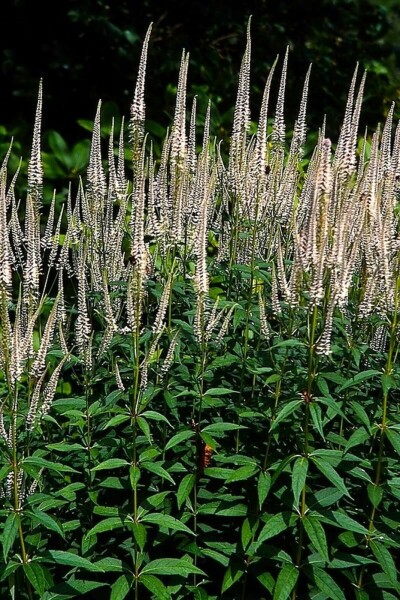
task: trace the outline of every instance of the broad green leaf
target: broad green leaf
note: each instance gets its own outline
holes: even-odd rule
[[[281,411],[280,411],[270,427],[270,431],[273,431],[280,422],[295,411],[303,402],[302,400],[295,400],[286,404]]]
[[[187,533],[191,535],[195,535],[189,528],[180,521],[174,517],[167,515],[159,513],[153,513],[147,514],[141,518],[141,522],[151,523],[159,526],[159,527],[171,529],[177,531],[182,531]]]
[[[297,507],[299,503],[300,496],[305,485],[308,469],[308,459],[304,457],[298,457],[294,463],[293,467],[292,476],[292,489],[294,497],[294,503]]]
[[[130,420],[130,415],[122,414],[120,415],[116,415],[113,417],[104,425],[103,430],[107,429],[110,427],[117,427],[117,426]]]
[[[166,451],[183,442],[193,437],[194,437],[195,433],[193,430],[186,430],[178,433],[171,438],[170,439],[165,446],[165,451]]]
[[[126,524],[128,524],[132,530],[135,540],[139,547],[142,553],[144,549],[146,543],[147,537],[147,533],[146,529],[142,523],[129,522]]]
[[[48,585],[46,585],[46,577],[44,569],[38,562],[31,561],[31,562],[23,564],[23,570],[27,578],[39,596],[42,597]]]
[[[311,573],[313,579],[318,589],[326,595],[326,597],[332,600],[347,600],[342,590],[336,583],[332,577],[324,570],[316,566],[311,566],[306,570],[307,574]]]
[[[36,521],[41,524],[46,528],[57,533],[64,538],[64,532],[61,525],[53,516],[48,513],[36,509],[32,511],[26,511],[26,515],[30,517],[34,522]]]
[[[112,458],[104,461],[98,465],[97,465],[91,469],[92,472],[96,472],[98,471],[119,468],[129,465],[129,464],[126,460],[117,458]]]
[[[141,476],[141,472],[139,467],[135,464],[136,465],[131,465],[129,469],[130,482],[133,490],[135,490],[136,489]]]
[[[271,478],[270,474],[266,471],[260,471],[257,487],[258,498],[259,508],[261,510],[263,504],[268,495],[269,491],[271,487]]]
[[[345,530],[366,535],[369,533],[368,529],[346,514],[338,511],[332,511],[332,515],[337,523]]]
[[[289,527],[292,523],[293,518],[292,513],[288,512],[281,512],[283,513],[278,513],[269,518],[264,526],[260,532],[257,541],[257,545],[258,545],[271,538],[277,535]]]
[[[4,526],[2,534],[2,538],[3,554],[5,562],[7,561],[8,554],[14,543],[16,536],[18,532],[18,518],[15,512],[12,512],[7,518]]]
[[[245,572],[244,567],[240,564],[236,564],[234,565],[230,564],[225,572],[222,584],[221,592],[222,594],[227,590],[235,583],[241,579]]]
[[[388,428],[385,431],[387,438],[394,449],[399,455],[400,453],[400,434],[392,429]]]
[[[182,480],[178,488],[177,495],[177,500],[178,508],[180,509],[182,505],[190,494],[196,482],[196,478],[195,474],[187,474]]]
[[[378,507],[382,499],[383,495],[383,489],[381,486],[372,484],[368,484],[367,489],[369,499],[374,508]]]
[[[226,479],[226,483],[228,483],[250,479],[258,470],[257,465],[245,465],[240,467],[236,470]]]
[[[72,578],[56,586],[52,590],[49,600],[63,600],[67,598],[72,598],[76,597],[83,598],[87,594],[108,584],[102,582],[83,580]],[[98,598],[102,598],[102,594],[98,594]]]
[[[368,431],[363,427],[361,427],[354,431],[348,440],[343,450],[344,453],[346,453],[352,448],[356,446],[360,445],[364,443],[370,439],[370,435]]]
[[[220,388],[212,388],[205,391],[205,395],[216,397],[214,396],[220,396],[227,395],[236,394],[240,393],[238,391],[227,388],[222,387]]]
[[[87,532],[86,536],[89,537],[95,535],[99,533],[107,532],[124,527],[124,520],[120,517],[110,517],[103,520],[98,523]]]
[[[351,497],[345,485],[344,481],[337,472],[327,461],[313,457],[311,457],[314,463],[324,476],[339,490],[344,494]]]
[[[360,403],[353,400],[349,403],[359,421],[366,429],[370,434],[371,431],[371,425],[370,420],[365,410],[361,404]]]
[[[168,590],[159,578],[154,576],[150,574],[145,573],[140,576],[139,581],[154,595],[153,597],[157,600],[171,600],[171,596]]]
[[[3,465],[0,469],[0,481],[1,481],[10,473],[12,469],[12,465],[10,463]]]
[[[65,472],[75,473],[79,473],[78,471],[68,466],[61,463],[50,461],[38,456],[33,455],[24,459],[21,463],[22,469],[25,466],[36,466],[40,468],[46,468],[60,473]]]
[[[145,417],[147,419],[159,421],[162,421],[166,423],[172,428],[172,425],[164,415],[158,412],[150,410],[148,410],[140,414],[141,417]]]
[[[311,543],[317,551],[328,564],[329,561],[328,545],[326,537],[325,532],[321,524],[316,516],[311,515],[303,518],[302,521],[305,530]]]
[[[151,434],[150,427],[146,419],[141,416],[136,417],[136,422],[139,427],[145,436],[149,444],[152,444],[152,438]]]
[[[290,564],[285,564],[280,571],[277,579],[276,584],[274,589],[273,600],[287,600],[296,584],[299,575],[299,571],[294,565]]]
[[[42,554],[42,560],[45,562],[53,562],[57,564],[66,565],[73,567],[77,567],[82,568],[89,571],[100,572],[104,571],[94,563],[89,560],[71,552],[56,550],[49,550]]]
[[[175,482],[169,473],[164,469],[160,463],[156,463],[148,461],[144,461],[140,463],[142,468],[159,476],[164,479],[166,479],[175,485]]]
[[[256,531],[258,527],[258,520],[246,518],[243,522],[241,530],[241,541],[244,552],[247,550],[249,545],[252,541],[254,537]]]
[[[370,545],[371,550],[377,560],[382,568],[384,572],[389,578],[393,584],[397,585],[397,581],[398,573],[394,560],[391,554],[387,548],[381,543],[375,540],[371,540]]]
[[[119,559],[111,557],[106,557],[96,561],[96,565],[100,568],[105,572],[121,572],[126,571],[128,567]]]
[[[229,559],[226,555],[219,552],[218,551],[207,548],[203,549],[202,550],[202,555],[209,557],[225,567],[227,567],[229,563]]]
[[[200,569],[186,560],[173,558],[159,558],[161,559],[156,559],[150,562],[141,569],[141,578],[142,574],[169,575],[179,575],[183,577],[186,577],[192,574],[196,574],[205,576],[205,573]]]
[[[133,581],[132,578],[125,575],[121,575],[115,582],[111,587],[111,591],[110,600],[124,600],[129,592],[132,586]]]
[[[374,377],[378,375],[381,376],[383,372],[376,370],[371,369],[360,373],[357,373],[354,377],[349,380],[337,390],[339,394],[346,389],[358,385],[362,382]]]

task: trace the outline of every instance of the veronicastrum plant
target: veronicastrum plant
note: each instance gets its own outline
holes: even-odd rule
[[[400,588],[395,558],[400,545],[399,410],[398,322],[400,287],[399,230],[400,127],[393,132],[393,106],[383,126],[361,138],[358,129],[365,79],[355,71],[338,140],[327,139],[323,122],[314,150],[306,157],[306,110],[310,71],[306,75],[298,116],[290,136],[285,129],[284,109],[288,54],[275,61],[267,78],[257,126],[250,121],[250,28],[241,68],[229,153],[210,135],[211,103],[203,118],[197,116],[196,96],[188,108],[187,93],[188,55],[183,52],[178,79],[175,114],[158,160],[145,129],[144,89],[150,28],[144,42],[127,132],[122,121],[119,139],[102,139],[100,102],[96,113],[86,178],[61,201],[44,197],[41,152],[42,84],[40,88],[25,196],[16,197],[17,173],[9,173],[7,153],[0,172],[0,359],[1,597],[51,600],[78,597],[185,599],[316,598],[337,600],[399,597]],[[270,98],[276,96],[274,116],[270,118]]]

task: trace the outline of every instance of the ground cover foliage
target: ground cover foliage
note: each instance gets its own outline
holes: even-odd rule
[[[365,78],[356,68],[337,140],[327,139],[323,123],[311,158],[304,160],[309,71],[299,95],[299,110],[292,136],[286,137],[284,111],[288,54],[276,60],[267,78],[256,129],[249,132],[250,30],[241,67],[228,156],[209,132],[211,107],[197,117],[196,102],[186,107],[186,84],[189,58],[184,51],[178,80],[175,115],[159,158],[154,158],[151,138],[146,134],[144,93],[149,30],[143,48],[128,127],[116,123],[106,141],[101,136],[101,103],[95,117],[86,179],[61,202],[44,196],[41,145],[42,84],[39,93],[25,197],[15,196],[18,172],[9,172],[5,155],[0,175],[0,360],[1,596],[19,599],[111,598],[204,599],[296,598],[335,599],[398,598],[398,571],[400,478],[398,471],[400,446],[398,336],[400,286],[398,202],[400,167],[400,128],[393,125],[393,107],[383,127],[359,137],[358,129]],[[126,177],[126,158],[133,176]]]

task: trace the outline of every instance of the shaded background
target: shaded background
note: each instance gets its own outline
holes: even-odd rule
[[[39,0],[3,0],[2,5],[3,24],[0,45],[0,148],[3,152],[12,134],[16,139],[15,153],[30,141],[39,78],[43,76],[45,93],[44,130],[58,133],[45,134],[44,147],[50,153],[59,152],[59,176],[74,177],[83,166],[63,164],[62,155],[70,152],[70,146],[87,137],[98,99],[104,102],[104,123],[113,115],[128,115],[144,35],[150,22],[154,23],[149,52],[146,99],[149,128],[155,139],[161,139],[173,113],[177,76],[182,48],[190,52],[189,91],[199,97],[200,110],[204,110],[210,96],[213,104],[213,132],[223,137],[229,135],[238,74],[245,43],[245,30],[248,17],[252,14],[252,118],[257,119],[262,90],[270,66],[278,53],[282,56],[288,44],[290,48],[286,109],[288,128],[292,126],[297,113],[304,76],[309,65],[313,62],[308,111],[308,125],[311,131],[317,130],[326,114],[328,134],[335,142],[343,113],[349,84],[357,61],[369,71],[361,126],[369,125],[373,130],[384,117],[392,101],[399,97],[400,3],[395,0],[324,0],[292,1],[248,0],[244,1],[146,0],[139,2],[132,0],[58,0],[50,4]]]

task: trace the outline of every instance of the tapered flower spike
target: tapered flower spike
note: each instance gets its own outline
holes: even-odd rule
[[[93,227],[95,224],[95,220],[101,209],[106,195],[106,179],[102,163],[101,142],[101,101],[99,101],[96,112],[93,128],[91,146],[87,171],[87,191],[89,207],[89,221],[87,224]]]
[[[149,41],[153,24],[151,23],[148,29],[143,44],[134,94],[130,110],[130,120],[129,127],[134,161],[136,160],[137,154],[141,149],[144,137],[145,111],[145,98],[144,93],[147,62],[148,48]]]
[[[241,162],[240,157],[244,148],[247,134],[250,122],[250,72],[251,50],[251,16],[248,21],[247,30],[247,39],[245,51],[243,57],[239,74],[239,79],[237,96],[234,113],[233,124],[229,157],[229,171],[234,171],[236,164]]]
[[[287,47],[283,63],[279,89],[275,116],[272,133],[272,142],[278,149],[282,148],[285,142],[285,130],[284,111],[285,93],[287,70],[289,47]]]
[[[12,269],[11,258],[12,256],[8,231],[7,216],[5,185],[6,184],[5,175],[2,174],[0,181],[0,290],[4,291],[9,298],[11,294],[12,282]]]
[[[42,199],[43,177],[43,170],[41,158],[41,123],[42,115],[43,93],[43,83],[41,78],[39,85],[38,96],[33,135],[33,139],[30,160],[28,166],[28,193],[31,195],[33,203],[35,215],[37,215],[41,207]]]
[[[178,80],[178,82],[175,111],[171,134],[171,152],[170,156],[172,164],[177,164],[185,158],[186,154],[186,98],[187,78],[189,59],[189,54],[186,54],[183,50]]]
[[[267,138],[268,116],[268,111],[270,91],[273,76],[279,56],[277,56],[271,68],[264,88],[257,133],[256,152],[259,175],[261,179],[265,178],[265,166],[267,151]]]
[[[305,78],[302,95],[298,117],[295,123],[292,141],[291,143],[290,154],[298,153],[301,152],[306,140],[306,115],[309,83],[312,65],[310,65]]]

